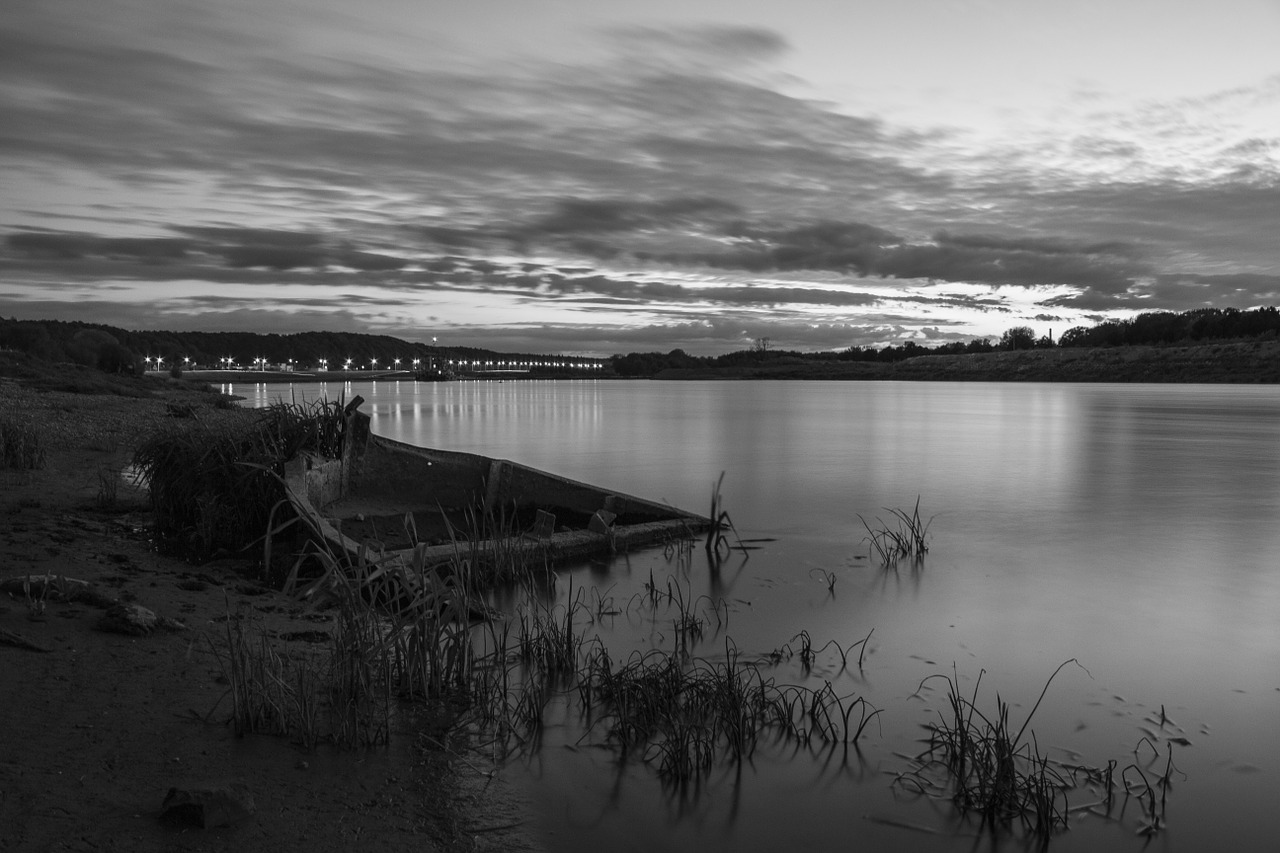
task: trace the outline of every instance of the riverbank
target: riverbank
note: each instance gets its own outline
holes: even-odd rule
[[[893,363],[822,361],[805,361],[727,368],[670,369],[660,372],[653,378],[676,380],[707,379],[753,379],[994,382],[1238,383],[1280,383],[1280,340],[1263,340],[1174,347],[1055,348],[974,354],[921,356]]]
[[[122,476],[139,438],[159,426],[253,416],[193,383],[158,377],[114,378],[90,371],[34,365],[10,359],[0,364],[0,422],[31,427],[44,451],[44,466],[30,470],[0,469],[0,580],[51,576],[55,581],[23,591],[20,582],[0,594],[0,732],[0,850],[223,851],[250,849],[334,852],[358,848],[398,851],[527,850],[518,803],[484,759],[445,752],[446,735],[422,708],[402,708],[390,747],[371,750],[304,749],[277,737],[236,737],[227,721],[231,704],[220,658],[229,619],[266,638],[278,655],[293,657],[317,654],[327,641],[330,613],[312,611],[260,584],[254,560],[232,555],[197,567],[155,552],[149,541],[150,512],[146,494]],[[254,802],[254,814],[229,826],[205,829],[179,818],[161,819],[162,804],[171,788],[186,790],[217,788],[241,782]],[[143,635],[114,633],[105,606],[113,601],[144,606],[170,624]]]

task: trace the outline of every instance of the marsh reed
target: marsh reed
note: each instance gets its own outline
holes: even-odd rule
[[[910,558],[919,562],[928,551],[928,531],[933,519],[925,520],[920,515],[920,496],[910,513],[900,508],[885,508],[895,520],[891,527],[877,516],[874,529],[860,514],[858,517],[867,533],[863,540],[869,543],[871,552],[875,554],[884,568],[892,568],[901,560]]]
[[[1136,832],[1149,837],[1162,831],[1174,765],[1170,738],[1165,767],[1153,786],[1148,776],[1161,753],[1146,737],[1135,750],[1135,759],[1118,772],[1119,763],[1112,758],[1102,767],[1054,760],[1041,751],[1030,724],[1055,678],[1069,664],[1081,665],[1073,658],[1055,668],[1020,727],[1010,722],[1010,705],[997,694],[994,711],[989,714],[978,708],[982,671],[969,695],[961,694],[958,674],[932,676],[921,683],[940,678],[947,683],[946,710],[938,714],[938,721],[925,724],[927,749],[915,758],[911,771],[898,775],[893,784],[908,792],[951,800],[961,818],[975,817],[984,831],[994,838],[1007,834],[1045,849],[1053,837],[1070,828],[1071,816],[1086,812],[1110,820],[1122,820],[1126,803],[1136,799],[1142,813]],[[1140,765],[1136,759],[1144,741],[1153,754],[1147,765]],[[1087,793],[1096,799],[1073,805],[1069,799]]]

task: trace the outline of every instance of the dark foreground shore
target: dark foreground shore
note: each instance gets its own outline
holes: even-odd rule
[[[403,851],[529,850],[517,801],[482,757],[444,751],[445,735],[422,712],[405,708],[389,747],[369,750],[305,749],[279,737],[235,735],[227,721],[231,704],[220,658],[230,618],[261,631],[279,655],[313,655],[325,638],[330,614],[312,611],[260,584],[253,561],[236,555],[197,566],[159,554],[150,546],[148,496],[121,477],[139,437],[159,426],[174,426],[177,417],[207,420],[247,416],[192,385],[151,377],[118,382],[80,371],[44,371],[22,380],[0,374],[0,423],[31,425],[39,434],[45,463],[36,469],[0,468],[0,704],[0,850],[157,851],[281,850],[326,853],[356,849]],[[253,800],[254,812],[227,826],[204,828],[178,813],[160,817],[168,792],[223,788],[234,783]],[[110,630],[106,606],[112,601],[144,606],[171,624],[136,636]]]

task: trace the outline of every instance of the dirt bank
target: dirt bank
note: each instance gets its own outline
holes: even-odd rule
[[[216,397],[176,382],[129,383],[132,395],[37,390],[0,375],[0,418],[34,425],[46,450],[45,466],[35,470],[0,469],[0,580],[47,573],[89,582],[92,589],[120,602],[135,602],[186,627],[136,636],[101,631],[104,601],[93,595],[60,602],[55,588],[41,602],[17,589],[0,596],[0,850],[170,851],[269,850],[528,850],[519,804],[481,757],[449,754],[438,747],[445,736],[409,708],[404,711],[391,747],[369,751],[305,750],[278,737],[236,737],[227,723],[229,698],[216,651],[229,614],[240,614],[270,636],[281,654],[311,654],[329,619],[259,585],[252,562],[232,558],[196,567],[155,553],[146,536],[149,520],[146,495],[119,477],[140,434],[189,407],[200,418],[243,416],[214,406]],[[170,788],[211,788],[233,782],[246,784],[257,811],[229,827],[205,829],[176,819],[160,820],[161,806]]]

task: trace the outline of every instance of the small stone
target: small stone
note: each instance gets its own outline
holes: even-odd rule
[[[247,819],[257,810],[251,793],[244,783],[235,782],[221,787],[202,789],[187,789],[171,788],[162,804],[161,818],[194,824],[206,828],[229,826]]]
[[[99,630],[136,636],[150,635],[158,625],[158,618],[154,612],[135,603],[117,603],[108,609],[100,619],[97,626]]]

